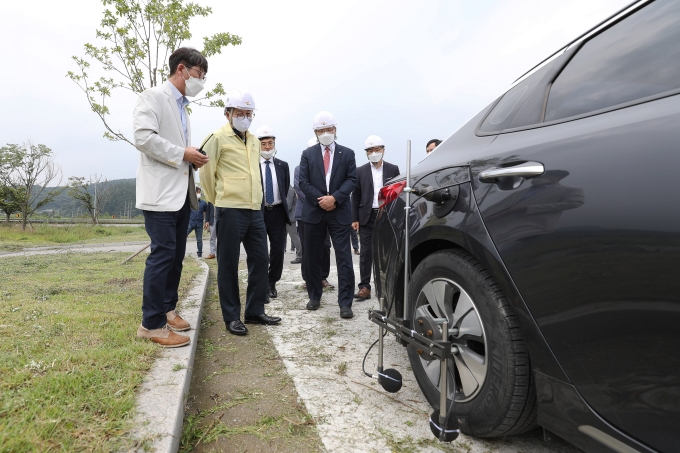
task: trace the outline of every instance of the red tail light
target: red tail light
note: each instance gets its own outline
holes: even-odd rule
[[[378,198],[379,208],[397,199],[405,187],[406,185],[406,181],[402,181],[396,183],[385,186],[381,188],[379,192]]]

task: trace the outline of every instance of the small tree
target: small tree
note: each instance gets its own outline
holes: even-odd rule
[[[6,216],[6,222],[10,223],[10,216],[15,213],[20,211],[21,207],[20,201],[24,198],[23,190],[18,190],[10,186],[2,185],[0,188],[0,211],[4,212]]]
[[[184,0],[100,0],[106,8],[96,37],[104,43],[100,48],[88,43],[84,45],[85,57],[72,56],[80,71],[68,71],[67,76],[77,84],[85,94],[91,109],[102,121],[106,130],[104,136],[110,140],[132,142],[108,122],[109,109],[106,103],[116,88],[125,89],[138,93],[162,83],[169,71],[167,60],[170,54],[192,36],[189,27],[190,20],[197,16],[208,17],[213,9],[192,3],[184,4]],[[226,32],[203,38],[203,54],[207,57],[221,53],[223,47],[241,44],[241,38]],[[193,101],[200,105],[206,105],[201,101],[207,101],[209,106],[224,107],[224,102],[217,97],[225,94],[222,84],[218,83],[204,97]],[[96,61],[101,68],[113,76],[93,80],[88,72],[91,65],[90,60]]]
[[[55,182],[57,187],[62,180],[60,167],[54,161],[54,157],[50,148],[42,144],[34,145],[30,140],[22,145],[8,144],[0,149],[0,174],[3,186],[12,188],[22,216],[22,229],[25,230],[28,220],[37,210],[51,202],[57,196],[63,192],[64,188],[56,187],[47,191],[47,186]]]
[[[69,188],[68,195],[81,202],[84,208],[89,212],[93,224],[98,224],[99,215],[101,211],[101,207],[108,201],[112,194],[112,186],[108,183],[107,179],[100,175],[98,177],[95,173],[94,177],[91,176],[87,182],[84,177],[69,177]],[[91,188],[95,188],[92,194],[90,191]]]

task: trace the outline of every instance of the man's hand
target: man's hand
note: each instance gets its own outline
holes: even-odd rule
[[[196,168],[200,168],[204,165],[210,161],[206,155],[200,153],[197,148],[193,147],[189,147],[185,148],[183,160],[193,164]]]
[[[335,209],[335,205],[336,199],[332,196],[323,196],[318,198],[319,206],[323,209],[327,211],[331,211]]]
[[[353,222],[351,225],[352,227],[355,231],[359,231],[359,222]]]
[[[205,222],[205,226],[204,227],[205,231],[208,231],[210,226],[209,222]]]

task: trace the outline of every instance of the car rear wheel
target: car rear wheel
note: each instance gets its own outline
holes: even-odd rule
[[[463,433],[480,437],[494,437],[518,434],[529,431],[536,427],[536,395],[529,357],[514,311],[496,284],[492,276],[474,258],[462,251],[444,250],[426,257],[416,268],[410,283],[411,318],[428,317],[432,326],[436,324],[435,318],[447,317],[449,325],[449,340],[458,350],[453,363],[449,363],[448,404],[455,398],[454,415],[459,419]],[[431,405],[435,408],[439,405],[439,379],[440,361],[428,359],[417,353],[417,348],[409,345],[408,354],[416,380]]]

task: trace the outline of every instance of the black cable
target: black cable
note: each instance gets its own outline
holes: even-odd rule
[[[365,362],[367,357],[371,350],[380,340],[380,338],[378,338],[368,349],[363,359],[362,364],[362,370],[365,375],[370,378],[373,378],[373,375],[366,372],[365,367]],[[386,335],[388,331],[386,329],[383,333],[383,339]]]

